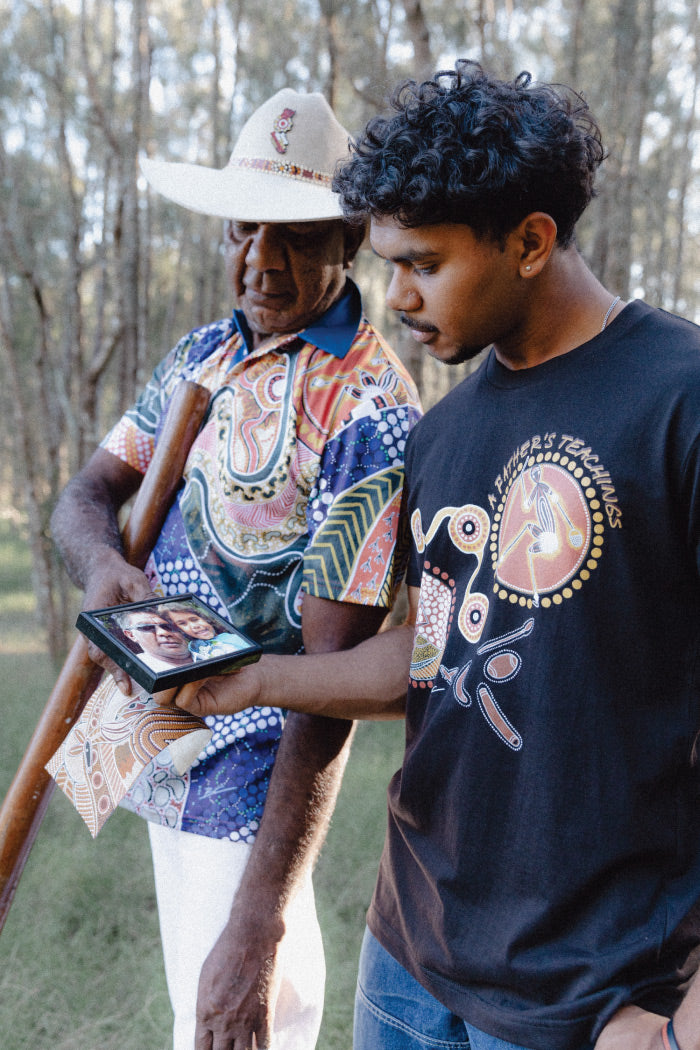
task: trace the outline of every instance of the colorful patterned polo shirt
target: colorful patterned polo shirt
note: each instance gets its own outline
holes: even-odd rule
[[[191,591],[270,651],[291,654],[302,650],[300,603],[302,592],[326,599],[390,608],[403,571],[405,550],[398,540],[405,439],[421,412],[414,384],[392,350],[363,316],[359,294],[350,281],[347,293],[320,320],[300,334],[273,336],[255,350],[249,349],[249,334],[243,314],[193,330],[157,367],[138,401],[106,436],[102,446],[143,473],[150,461],[168,403],[179,381],[191,379],[212,391],[208,415],[189,455],[180,489],[145,569],[155,591],[167,596]],[[230,716],[206,718],[213,734],[208,746],[185,776],[177,774],[166,752],[148,766],[122,804],[142,816],[168,826],[208,836],[251,843],[257,829],[284,720],[282,710],[262,706]]]

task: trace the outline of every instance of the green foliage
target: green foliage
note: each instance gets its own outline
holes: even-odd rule
[[[171,1017],[160,954],[153,885],[147,839],[139,823],[118,811],[95,843],[63,796],[54,798],[27,865],[0,940],[0,1017],[6,1050],[167,1050]]]
[[[0,1026],[3,1050],[167,1050],[170,1013],[160,956],[148,843],[139,823],[118,811],[97,845],[63,795],[52,800],[0,937]],[[0,520],[0,701],[3,713],[3,730],[0,736],[0,797],[5,794],[53,684],[53,670],[36,634],[28,575],[29,556],[14,527]]]

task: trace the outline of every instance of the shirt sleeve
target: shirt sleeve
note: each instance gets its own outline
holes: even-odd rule
[[[158,425],[163,415],[164,393],[162,381],[163,363],[154,372],[135,404],[122,417],[102,441],[101,446],[141,473],[145,473],[152,459]]]
[[[322,453],[318,481],[307,506],[307,520],[310,539],[304,558],[303,589],[316,597],[386,608],[391,607],[404,572],[407,548],[400,512],[404,474],[403,459],[407,435],[421,414],[417,397],[409,384],[399,380],[388,395],[386,382],[373,390],[365,388],[356,410],[329,434]]]
[[[178,383],[186,378],[197,381],[204,363],[221,344],[233,334],[231,320],[224,320],[193,330],[179,341],[167,357],[158,364],[136,402],[122,417],[102,441],[101,446],[143,474],[149,466],[169,402]]]
[[[408,551],[407,556],[406,581],[407,587],[420,587],[422,576],[422,569],[423,559],[415,543],[411,526],[411,512],[409,508],[410,498],[411,465],[415,444],[415,434],[407,444],[405,463],[405,478],[402,509],[402,518],[407,534],[406,542]]]

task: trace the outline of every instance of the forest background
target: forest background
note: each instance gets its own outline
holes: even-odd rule
[[[223,167],[242,125],[254,108],[282,86],[323,91],[348,130],[358,132],[403,75],[421,78],[461,57],[476,58],[503,77],[528,69],[536,79],[565,82],[584,94],[602,125],[609,154],[599,180],[600,194],[580,225],[581,247],[602,283],[624,298],[638,297],[694,319],[700,318],[700,140],[698,132],[699,40],[697,0],[290,0],[0,0],[0,365],[0,411],[7,424],[0,433],[0,491],[30,546],[34,590],[49,653],[58,660],[73,626],[74,599],[49,537],[48,519],[57,494],[133,396],[157,361],[191,327],[228,315],[232,307],[223,279],[220,221],[196,215],[148,193],[138,168],[139,154]],[[370,316],[393,342],[419,383],[425,404],[432,404],[463,373],[431,362],[383,309],[385,271],[364,251],[357,270]]]
[[[148,192],[138,168],[138,155],[224,166],[244,121],[261,102],[283,86],[324,92],[347,129],[358,132],[403,76],[422,78],[462,57],[478,59],[497,74],[510,77],[527,68],[535,79],[563,82],[583,93],[600,121],[609,155],[599,175],[599,193],[579,227],[580,248],[607,288],[700,321],[700,51],[697,0],[178,0],[0,0],[0,413],[0,543],[0,795],[6,788],[71,636],[78,600],[54,552],[47,523],[58,493],[146,379],[151,369],[186,330],[230,313],[221,257],[221,222],[188,212]],[[94,846],[72,810],[52,807],[0,944],[0,1030],[9,1049],[60,1047],[84,1050],[152,1050],[167,1013],[152,911],[152,886],[136,878],[147,857],[118,812]],[[362,727],[320,871],[322,922],[331,946],[330,993],[322,1050],[347,1050],[356,944],[381,842],[383,789],[401,749],[398,727]],[[363,251],[355,269],[370,317],[392,342],[417,380],[425,405],[433,404],[465,373],[433,362],[384,309],[385,269]],[[80,962],[64,971],[48,947],[68,939]],[[94,1027],[65,1028],[83,1009]],[[64,897],[61,912],[50,903]]]

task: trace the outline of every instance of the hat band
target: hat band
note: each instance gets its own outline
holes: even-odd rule
[[[285,161],[278,161],[262,158],[242,158],[231,158],[228,166],[270,173],[295,179],[300,181],[317,183],[330,188],[333,176]]]

